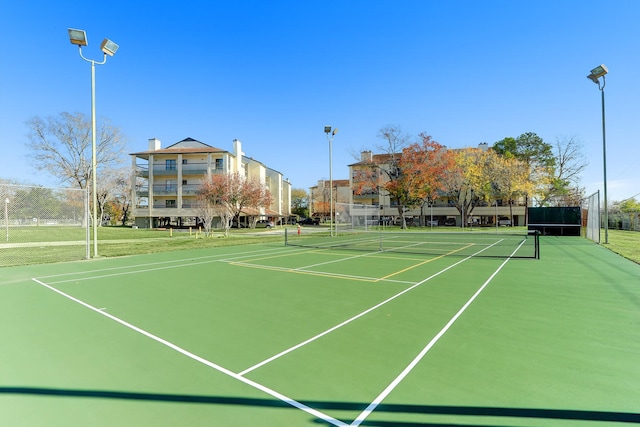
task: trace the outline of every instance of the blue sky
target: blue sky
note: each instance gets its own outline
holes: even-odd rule
[[[640,194],[639,164],[640,96],[640,2],[635,0],[529,1],[332,1],[192,1],[188,2],[126,1],[96,2],[0,0],[0,145],[0,178],[46,185],[58,184],[52,177],[36,175],[28,159],[26,121],[34,116],[49,117],[65,112],[90,114],[90,65],[79,58],[77,48],[68,42],[67,27],[86,29],[90,45],[82,50],[85,56],[100,60],[99,42],[106,37],[121,45],[116,55],[96,70],[97,117],[106,117],[128,137],[128,153],[146,149],[149,138],[159,138],[165,147],[188,137],[231,151],[233,138],[241,139],[246,154],[283,173],[296,188],[307,188],[329,175],[328,143],[323,132],[324,124],[340,128],[333,142],[333,179],[348,178],[348,165],[362,149],[374,149],[383,142],[376,136],[382,127],[395,124],[414,137],[423,131],[448,148],[467,147],[533,131],[550,143],[573,136],[582,142],[589,164],[582,181],[589,194],[603,187],[602,136],[600,92],[586,77],[590,70],[603,62],[609,69],[606,88],[607,172],[609,200],[619,200]]]

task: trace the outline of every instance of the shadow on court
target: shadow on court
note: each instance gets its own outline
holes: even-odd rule
[[[577,410],[521,408],[452,406],[388,404],[378,405],[374,412],[440,415],[459,415],[473,417],[508,417],[513,418],[566,420],[627,423],[640,423],[640,414],[635,413]],[[296,409],[285,402],[273,399],[246,398],[236,397],[172,394],[140,393],[100,390],[80,390],[26,387],[0,387],[0,394],[12,394],[65,397],[137,400],[181,403],[273,407]],[[367,403],[320,401],[300,401],[306,405],[315,409],[347,410],[361,412],[367,407]],[[474,427],[474,424],[441,424],[366,420],[360,425],[375,427],[390,427],[437,426],[444,427],[453,426]],[[329,425],[321,420],[315,422],[320,425]],[[483,423],[482,427],[491,427]]]

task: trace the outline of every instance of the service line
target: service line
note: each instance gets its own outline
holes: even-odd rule
[[[205,359],[151,333],[108,313],[102,309],[97,308],[51,286],[33,277],[33,281],[91,310],[141,334],[194,360],[261,391],[273,397],[335,426],[342,427],[346,426],[347,424],[280,393],[254,381],[246,378],[210,361]]]

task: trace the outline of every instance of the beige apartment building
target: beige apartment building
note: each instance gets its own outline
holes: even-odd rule
[[[268,208],[242,212],[240,221],[247,224],[252,217],[270,220],[278,224],[291,213],[291,184],[281,173],[268,167],[262,163],[247,156],[242,152],[242,143],[234,139],[232,151],[217,148],[191,138],[187,138],[162,149],[160,140],[154,138],[149,140],[148,150],[130,154],[132,160],[133,178],[133,192],[135,225],[142,228],[197,226],[198,222],[196,206],[196,195],[203,179],[208,174],[231,173],[240,173],[247,177],[256,177],[263,182],[272,195],[272,204]]]
[[[370,151],[362,151],[360,161],[349,165],[349,179],[333,180],[333,203],[348,203],[378,207],[379,216],[389,223],[397,222],[399,218],[398,206],[384,190],[369,184],[380,176],[384,178],[385,174],[381,173],[380,169],[389,168],[390,154],[374,154]],[[525,225],[526,206],[525,197],[514,200],[510,207],[507,200],[498,200],[491,203],[481,202],[474,207],[470,215],[465,215],[467,222],[466,226],[473,226],[518,225]],[[426,203],[421,206],[405,211],[405,217],[410,224],[417,225],[462,226],[463,216],[455,206],[454,201],[447,196],[438,197],[431,205]],[[310,206],[312,214],[322,214],[328,210],[329,192],[329,181],[322,180],[315,186],[310,188]],[[479,148],[486,149],[486,144],[481,144]]]

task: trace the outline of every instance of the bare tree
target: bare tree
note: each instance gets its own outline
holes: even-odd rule
[[[92,177],[92,152],[91,121],[84,115],[80,113],[71,114],[63,111],[58,117],[49,117],[44,119],[37,116],[32,118],[26,123],[29,129],[27,146],[31,151],[32,164],[38,171],[45,171],[58,179],[63,183],[68,183],[77,188],[86,188]],[[121,162],[126,140],[118,128],[112,126],[108,120],[102,120],[98,129],[96,137],[96,162],[99,176],[109,170],[117,166]]]
[[[581,196],[584,190],[579,187],[580,180],[580,176],[588,164],[583,152],[583,147],[581,141],[573,135],[562,139],[556,138],[554,149],[555,162],[552,168],[552,172],[546,184],[537,201],[538,206],[546,206],[556,204],[575,204],[576,200],[580,200]]]
[[[128,218],[128,213],[130,208],[132,195],[132,182],[130,176],[130,170],[126,168],[122,168],[114,171],[99,180],[97,191],[98,210],[100,211],[100,217],[104,222],[107,216],[112,216],[112,223],[115,223],[118,219],[122,221],[122,225],[125,225]],[[107,210],[109,215],[106,216]]]

